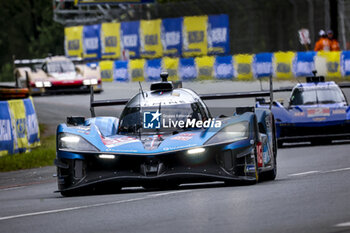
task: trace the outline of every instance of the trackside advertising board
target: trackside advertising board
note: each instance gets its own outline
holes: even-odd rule
[[[92,59],[96,60],[101,58],[101,36],[100,38],[101,32],[101,25],[99,24],[95,24],[97,25],[92,25],[84,26],[83,31],[83,51],[84,51],[83,55],[85,59]]]
[[[188,57],[212,55],[230,55],[229,26],[229,17],[225,14],[215,15],[189,16],[184,17],[160,19],[120,22],[70,27],[65,28],[66,48],[66,56],[75,57],[81,57],[85,59],[130,59],[145,58],[149,59],[160,58],[164,56]]]
[[[140,56],[140,34],[139,36],[140,22],[138,21],[134,21],[130,22],[122,22],[121,25],[121,42],[122,50],[127,51],[131,59],[132,58],[139,58]]]
[[[103,23],[101,26],[101,36],[100,34],[101,40],[101,48],[102,58],[105,59],[119,59],[121,55],[120,36],[120,23]]]
[[[271,76],[278,79],[287,80],[313,75],[312,72],[316,67],[322,65],[326,71],[325,75],[327,79],[350,79],[350,54],[348,51],[338,52],[318,53],[310,51],[308,52],[282,52],[270,53],[248,54],[239,54],[231,56],[207,56],[183,58],[173,57],[167,57],[152,59],[134,59],[125,61],[117,60],[100,62],[101,75],[105,81],[117,81],[121,82],[134,81],[152,81],[159,80],[160,71],[166,70],[169,74],[169,80],[174,81],[179,80],[186,81],[205,80],[212,79],[217,80],[228,79],[249,80],[258,79]],[[317,58],[322,58],[323,64],[318,64]],[[114,61],[114,68],[112,63]]]
[[[17,153],[24,152],[29,149],[39,146],[40,144],[39,126],[33,103],[31,97],[26,99],[11,100],[5,101],[0,101],[0,155],[13,154]]]
[[[74,27],[67,27],[64,29],[65,35],[65,53],[67,57],[82,57],[83,55],[83,45],[82,38],[83,26],[76,26]]]

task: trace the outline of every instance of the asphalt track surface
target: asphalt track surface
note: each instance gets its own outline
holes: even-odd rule
[[[55,171],[54,167],[7,173],[0,173],[0,232],[157,232],[314,232],[350,232],[350,144],[346,142],[336,142],[331,145],[315,146],[294,144],[278,150],[278,175],[275,181],[264,182],[249,186],[226,186],[221,183],[189,184],[174,190],[145,190],[140,187],[124,189],[118,193],[63,198],[56,192],[56,184],[52,175]],[[53,123],[64,121],[66,115],[88,115],[88,102],[90,98],[86,95],[71,95],[67,96],[56,96],[38,97],[34,99],[40,122]],[[185,84],[200,93],[239,91],[250,90],[254,84],[259,88],[259,83],[207,83]],[[96,96],[96,99],[127,97],[138,91],[138,87],[133,84],[113,84],[105,88],[105,92]],[[228,110],[231,104],[252,105],[248,99],[239,101],[208,102],[209,107],[222,107]],[[119,114],[118,108],[101,110],[102,114]]]

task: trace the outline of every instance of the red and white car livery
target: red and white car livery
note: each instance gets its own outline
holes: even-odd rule
[[[54,92],[86,91],[90,89],[90,86],[93,86],[94,91],[98,92],[102,91],[102,84],[99,66],[88,66],[84,64],[79,64],[75,65],[72,61],[79,61],[78,59],[72,60],[63,56],[54,56],[43,59],[23,60],[15,60],[15,65],[17,66],[14,72],[16,81],[20,87],[28,87],[31,94],[40,94]]]

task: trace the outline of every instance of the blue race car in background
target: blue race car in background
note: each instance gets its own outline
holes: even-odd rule
[[[307,82],[298,84],[292,89],[288,107],[283,106],[280,102],[274,100],[271,110],[275,117],[276,121],[276,133],[278,142],[278,146],[282,146],[284,142],[300,142],[309,141],[313,144],[322,144],[331,143],[332,140],[339,139],[346,139],[350,138],[350,108],[346,99],[340,87],[334,81],[325,82],[324,77],[316,75],[312,77],[307,77]],[[267,104],[262,98],[258,98],[256,108],[267,108]]]
[[[151,85],[151,91],[141,91],[129,100],[106,100],[94,101],[92,91],[91,102],[91,111],[93,117],[86,120],[82,117],[67,117],[67,124],[60,124],[57,129],[57,157],[55,161],[58,172],[58,190],[63,196],[79,194],[83,191],[102,188],[114,191],[126,186],[142,186],[146,188],[157,187],[163,188],[176,186],[182,183],[212,181],[255,183],[259,180],[272,180],[276,178],[277,166],[276,162],[277,150],[274,117],[268,109],[256,109],[252,107],[237,108],[234,116],[217,118],[213,118],[202,99],[236,98],[249,96],[254,97],[260,95],[266,96],[270,93],[243,93],[207,94],[200,97],[194,91],[183,88],[174,88],[171,82],[166,81],[167,73],[162,73],[162,81]],[[94,117],[94,106],[126,105],[119,119],[114,117]]]

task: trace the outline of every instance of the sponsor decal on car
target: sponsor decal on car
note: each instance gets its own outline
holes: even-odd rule
[[[162,112],[161,114],[158,110],[155,112],[144,112],[144,122],[143,127],[146,129],[150,129],[171,128],[212,128],[212,127],[216,128],[220,128],[222,124],[223,123],[219,120],[213,119],[204,120],[199,120],[187,118],[187,120],[174,120],[168,117],[166,117],[162,119]]]
[[[176,136],[171,138],[171,140],[187,141],[191,139],[192,139],[195,134],[191,133],[184,133],[180,135],[178,135]]]
[[[346,112],[346,110],[344,109],[336,109],[331,112],[334,114],[345,114]]]
[[[315,117],[326,116],[330,116],[330,109],[328,108],[315,108],[311,109],[308,109],[307,112],[307,116],[310,117]]]
[[[248,172],[255,172],[255,165],[251,164],[247,164],[245,167],[245,171]]]
[[[164,151],[175,150],[183,149],[186,148],[198,146],[197,144],[187,144],[189,145],[185,145],[173,147],[167,147],[163,148]]]
[[[303,112],[296,112],[295,111],[294,116],[299,117],[301,117],[305,115],[305,113]]]
[[[122,145],[135,142],[138,142],[139,140],[133,137],[130,137],[126,136],[128,137],[111,138],[102,138],[102,141],[107,148],[108,146],[108,148]]]
[[[317,122],[324,121],[327,119],[324,117],[319,117],[317,118],[313,118],[312,120]]]

